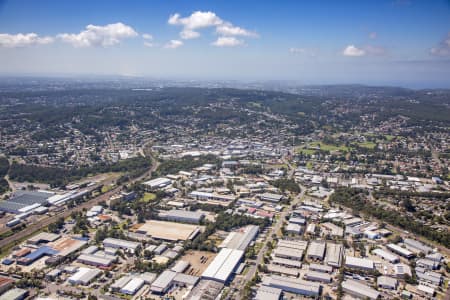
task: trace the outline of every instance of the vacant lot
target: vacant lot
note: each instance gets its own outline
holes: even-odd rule
[[[190,263],[190,267],[187,269],[185,273],[190,275],[199,276],[200,276],[203,272],[208,266],[217,254],[215,253],[204,251],[188,251],[181,259],[181,260],[186,261]]]

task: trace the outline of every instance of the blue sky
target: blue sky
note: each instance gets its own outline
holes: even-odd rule
[[[340,83],[382,84],[415,87],[450,87],[450,1],[401,0],[373,1],[193,1],[92,1],[44,1],[0,0],[0,73],[18,75],[127,75],[174,79],[294,80],[307,84]]]

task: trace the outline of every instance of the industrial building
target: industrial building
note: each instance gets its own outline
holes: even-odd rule
[[[108,267],[112,265],[117,259],[117,257],[115,256],[104,254],[106,255],[85,254],[81,254],[77,259],[77,261],[84,264],[89,265],[100,267]]]
[[[275,257],[282,258],[286,259],[293,260],[301,261],[303,257],[303,250],[299,250],[291,248],[282,247],[278,247],[274,249],[273,254]]]
[[[106,248],[121,249],[134,253],[137,247],[140,246],[140,243],[136,242],[119,239],[113,238],[106,238],[103,242],[103,246]]]
[[[29,291],[24,289],[18,288],[14,288],[7,291],[3,294],[0,296],[0,300],[20,300],[24,299],[28,296],[29,292]]]
[[[228,235],[224,240],[219,246],[219,248],[225,248],[241,250],[246,250],[247,248],[256,237],[259,231],[259,227],[254,225],[249,225],[237,231],[232,232],[228,234]]]
[[[166,270],[160,274],[151,284],[150,289],[153,293],[160,294],[165,294],[169,289],[175,285],[182,286],[194,286],[198,282],[199,278],[195,276],[175,272],[171,270]]]
[[[342,282],[342,285],[343,291],[351,295],[364,299],[371,299],[375,300],[379,298],[380,294],[379,292],[372,288],[355,280],[347,279]]]
[[[345,263],[345,267],[353,269],[369,270],[373,270],[374,268],[374,263],[372,260],[361,258],[350,256],[346,256]]]
[[[262,285],[262,286],[258,288],[256,295],[254,299],[257,300],[278,300],[281,298],[282,290],[278,288],[275,288],[267,286]]]
[[[328,274],[326,273],[309,270],[309,271],[305,273],[304,278],[304,279],[312,281],[316,281],[326,283],[331,283],[332,279],[332,277]]]
[[[49,198],[54,195],[54,193],[45,191],[18,191],[12,195],[9,199],[4,201],[0,201],[0,211],[9,212],[7,213],[17,214],[30,213],[35,209],[47,203]]]
[[[162,211],[159,213],[159,217],[166,220],[171,221],[188,223],[199,224],[202,219],[206,215],[202,212],[200,212],[172,209],[174,210],[166,211]]]
[[[313,263],[309,265],[309,270],[325,273],[329,273],[331,274],[333,270],[333,268],[329,266],[326,265],[316,264]]]
[[[296,278],[292,278],[275,275],[265,276],[262,281],[262,285],[275,288],[278,288],[286,292],[294,293],[300,295],[312,297],[319,297],[321,290],[321,286],[317,283],[303,280]]]
[[[139,278],[133,278],[120,290],[122,294],[132,295],[136,294],[141,288],[144,284],[145,283],[143,279]]]
[[[193,198],[193,199],[206,201],[209,200],[213,200],[226,202],[230,202],[236,200],[236,196],[232,195],[225,195],[213,193],[197,191],[194,191],[189,194],[189,197]]]
[[[59,234],[57,234],[46,232],[42,232],[28,239],[27,242],[28,244],[37,245],[41,243],[46,243],[55,241],[61,237]]]
[[[316,240],[317,241],[312,241],[309,246],[307,252],[307,257],[310,259],[319,260],[323,260],[324,258],[325,251],[326,247],[326,243],[324,241],[320,241]]]
[[[271,193],[265,193],[259,196],[262,201],[276,202],[280,202],[283,198],[283,195]]]
[[[326,255],[325,260],[326,264],[333,267],[338,268],[342,265],[342,260],[344,249],[342,245],[343,244],[327,243],[326,250]]]
[[[230,279],[233,272],[239,264],[244,254],[244,250],[240,250],[225,248],[223,248],[214,259],[211,263],[202,274],[202,278],[207,279],[215,280],[224,283]]]
[[[87,285],[100,275],[102,271],[98,269],[94,269],[82,267],[80,267],[75,274],[68,278],[68,282],[73,285]]]
[[[377,279],[377,286],[380,288],[394,290],[396,290],[398,283],[397,279],[391,277],[385,276],[379,276]]]
[[[292,276],[293,277],[298,277],[299,275],[299,271],[297,268],[293,268],[285,267],[280,265],[272,264],[274,263],[270,263],[266,265],[267,267],[268,272],[271,273],[282,275]]]
[[[279,265],[291,268],[301,268],[302,264],[303,263],[299,260],[296,260],[278,257],[273,256],[271,261],[273,264],[278,265]]]
[[[52,248],[47,246],[43,246],[31,252],[25,256],[18,258],[16,262],[20,265],[29,265],[33,263],[39,259],[45,256],[53,256],[59,253],[59,252]]]
[[[170,185],[172,182],[170,179],[166,178],[155,178],[157,179],[150,180],[143,183],[142,184],[147,191],[155,191],[159,189],[161,189]]]
[[[408,259],[414,257],[414,253],[405,248],[402,247],[398,245],[394,244],[391,243],[391,244],[386,245],[387,248],[395,253],[404,257]]]
[[[383,250],[379,248],[372,250],[372,253],[385,260],[389,262],[394,264],[399,262],[400,261],[399,257],[389,252]]]
[[[403,242],[404,244],[409,250],[414,252],[417,253],[429,254],[429,253],[433,252],[433,248],[430,247],[419,241],[413,239],[409,239],[405,238]]]
[[[301,250],[305,251],[307,247],[308,243],[307,241],[297,240],[291,240],[281,239],[283,240],[279,240],[277,246],[279,247],[283,247],[288,248]]]

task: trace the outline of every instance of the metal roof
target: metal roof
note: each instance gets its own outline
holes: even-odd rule
[[[342,283],[342,288],[347,292],[354,294],[372,299],[376,299],[379,297],[380,293],[374,289],[364,284],[357,282],[358,281],[347,279],[349,280],[344,280]]]
[[[361,258],[350,256],[346,256],[345,266],[359,268],[369,269],[373,269],[374,267],[374,263],[372,260]]]
[[[235,268],[240,261],[245,251],[235,249],[223,248],[203,273],[201,277],[213,279],[223,282],[227,281]]]

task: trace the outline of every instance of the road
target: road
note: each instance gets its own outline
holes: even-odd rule
[[[71,209],[67,209],[53,216],[48,217],[33,224],[29,224],[26,228],[18,232],[11,236],[7,237],[0,241],[0,248],[6,247],[12,244],[17,243],[27,237],[31,235],[35,232],[55,222],[60,218],[66,218],[70,216],[74,212],[78,212],[84,209],[89,209],[103,201],[105,201],[115,194],[121,191],[125,184],[130,183],[129,181],[107,192],[87,201]],[[131,183],[139,181],[151,175],[152,172],[156,171],[160,163],[150,154],[152,160],[152,164],[151,168],[142,175],[137,178],[133,180],[132,179]]]
[[[263,242],[263,245],[259,251],[256,259],[254,264],[250,265],[250,267],[244,278],[240,283],[238,288],[239,292],[235,299],[242,300],[243,291],[242,287],[246,285],[255,276],[257,269],[258,265],[262,264],[264,256],[268,249],[267,244],[273,242],[273,235],[277,233],[281,228],[285,219],[292,211],[297,204],[303,199],[306,189],[306,188],[300,185],[301,191],[291,202],[289,206],[283,209],[278,218],[275,224],[271,226],[271,230],[267,232],[266,238]],[[290,170],[288,176],[289,178],[293,178],[293,175],[296,169],[286,161],[284,162],[289,166]]]

